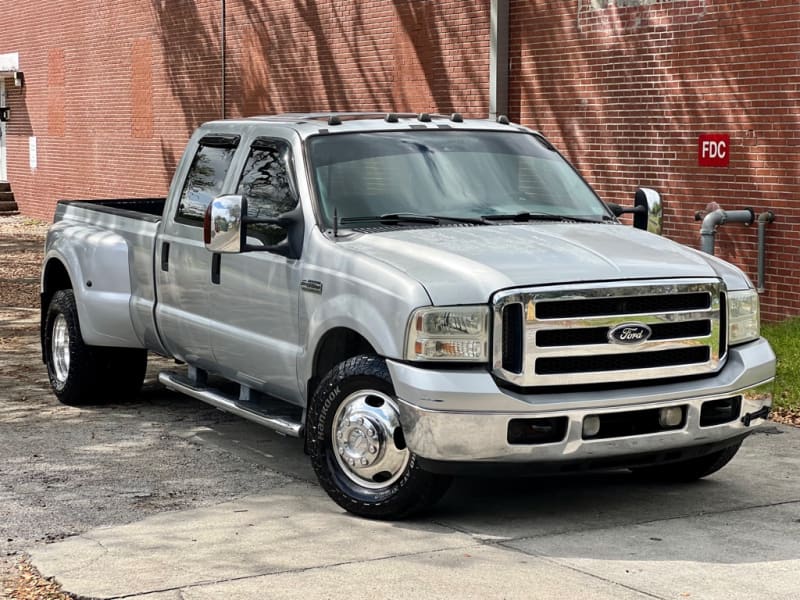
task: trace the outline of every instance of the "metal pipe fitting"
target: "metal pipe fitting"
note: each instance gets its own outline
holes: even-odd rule
[[[758,221],[758,255],[757,278],[757,291],[762,294],[765,290],[765,254],[766,232],[766,225],[773,222],[775,218],[773,211],[768,210],[759,214]]]
[[[703,219],[700,231],[701,239],[701,250],[706,253],[714,255],[716,228],[726,222],[726,212],[722,209],[718,209],[711,212],[707,213]]]
[[[715,239],[716,232],[718,227],[728,222],[735,223],[743,223],[748,225],[752,224],[755,219],[755,215],[752,209],[735,210],[727,211],[719,208],[706,214],[702,219],[702,223],[700,231],[701,239],[701,250],[706,253],[714,255]],[[699,219],[699,214],[694,218]]]

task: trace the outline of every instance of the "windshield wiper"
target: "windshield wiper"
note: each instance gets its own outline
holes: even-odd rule
[[[496,214],[484,215],[482,218],[488,221],[505,221],[505,220],[517,222],[543,221],[566,222],[595,223],[599,223],[613,220],[610,216],[604,215],[599,219],[594,219],[583,217],[537,212],[529,212],[525,211],[523,212],[508,214]]]
[[[490,223],[484,217],[455,217],[419,214],[417,213],[404,212],[402,213],[388,213],[379,215],[351,217],[343,217],[338,220],[341,225],[351,224],[377,222],[390,224],[411,223],[419,223],[436,225],[443,222],[451,223],[486,224]]]

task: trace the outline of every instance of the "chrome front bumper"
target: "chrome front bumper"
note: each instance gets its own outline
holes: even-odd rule
[[[499,388],[489,372],[474,370],[431,370],[393,361],[387,361],[398,398],[405,438],[409,448],[420,457],[433,461],[527,463],[588,460],[651,453],[693,446],[709,445],[745,435],[765,420],[758,418],[746,425],[738,418],[726,424],[700,427],[700,407],[706,401],[742,395],[741,416],[771,405],[771,386],[775,373],[775,356],[766,340],[761,339],[729,350],[728,363],[715,377],[687,381],[613,390],[596,390],[552,393],[522,394]],[[678,405],[686,406],[685,425],[679,429],[633,436],[602,439],[583,439],[582,430],[584,416]],[[509,420],[519,418],[568,417],[567,435],[559,442],[530,445],[509,444],[507,440]]]

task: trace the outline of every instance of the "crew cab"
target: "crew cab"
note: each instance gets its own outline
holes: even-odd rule
[[[632,209],[604,203],[545,136],[500,117],[496,122],[435,114],[286,114],[204,123],[190,138],[166,198],[59,201],[47,238],[41,285],[43,356],[56,397],[68,404],[98,403],[137,395],[143,381],[149,352],[186,365],[159,373],[164,386],[288,435],[302,438],[322,487],[344,509],[371,518],[401,518],[431,505],[444,493],[452,475],[468,471],[517,474],[625,467],[642,476],[692,480],[711,474],[731,460],[745,437],[768,417],[776,358],[759,331],[758,294],[742,270],[661,236],[662,199],[655,190],[637,189]],[[624,211],[633,213],[633,228],[617,219]]]

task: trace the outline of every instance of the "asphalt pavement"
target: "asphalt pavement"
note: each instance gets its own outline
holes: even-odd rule
[[[338,508],[316,484],[301,444],[162,389],[153,379],[160,365],[153,365],[145,392],[133,403],[79,409],[60,406],[47,390],[40,362],[36,364],[35,313],[3,312],[2,333],[15,349],[0,356],[0,549],[11,555],[28,554],[43,575],[55,578],[67,591],[85,598],[199,599],[224,598],[529,598],[800,599],[800,429],[770,423],[747,440],[739,454],[725,469],[699,483],[662,485],[638,481],[624,472],[531,479],[460,478],[431,513],[410,521],[387,523],[354,518]]]

